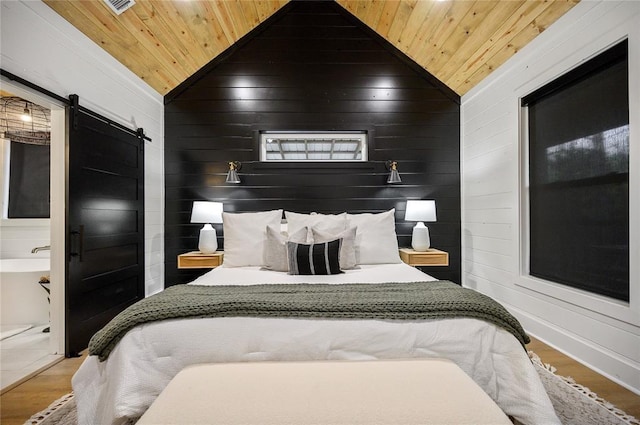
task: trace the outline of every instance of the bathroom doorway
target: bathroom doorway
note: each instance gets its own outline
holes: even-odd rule
[[[46,301],[49,311],[49,324],[43,323],[41,318],[20,317],[17,321],[35,321],[34,326],[1,341],[0,365],[2,380],[1,392],[4,392],[64,358],[64,296],[65,267],[65,140],[65,106],[56,100],[13,82],[3,80],[0,95],[18,98],[25,101],[25,110],[33,114],[34,107],[49,110],[50,130],[50,180],[49,195],[50,199],[49,218],[42,217],[42,212],[35,213],[36,217],[29,217],[22,213],[17,215],[21,218],[9,218],[3,204],[7,197],[3,198],[2,239],[8,234],[24,233],[24,237],[18,236],[8,241],[3,240],[2,255],[20,261],[7,261],[5,270],[14,276],[30,280],[19,287],[31,289],[32,301],[27,301],[28,294],[12,295],[14,299],[34,305]],[[42,263],[48,257],[49,272],[42,270]],[[8,189],[3,169],[3,195]],[[50,283],[46,284],[40,277],[48,274]],[[51,330],[47,333],[41,332],[47,327]],[[22,173],[28,178],[28,173]]]

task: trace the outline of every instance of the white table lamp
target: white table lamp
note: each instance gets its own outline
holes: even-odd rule
[[[223,204],[219,202],[201,201],[194,201],[191,218],[191,223],[205,223],[203,227],[200,231],[198,247],[199,251],[206,254],[213,253],[218,249],[216,229],[212,227],[210,223],[222,223]]]
[[[416,251],[427,251],[430,246],[430,242],[429,229],[425,226],[424,221],[435,222],[436,220],[436,208],[434,200],[408,200],[406,205],[405,220],[410,221],[417,221],[418,223],[414,226],[412,236],[412,248]]]

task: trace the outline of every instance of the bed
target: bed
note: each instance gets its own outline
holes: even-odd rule
[[[228,314],[180,316],[133,324],[108,344],[104,343],[103,330],[94,336],[90,345],[90,354],[73,377],[72,383],[78,407],[79,424],[123,424],[140,417],[175,375],[188,365],[227,362],[404,359],[419,358],[448,358],[464,371],[511,417],[523,424],[560,424],[549,399],[520,339],[503,326],[472,316],[398,319],[385,316],[280,316],[276,314],[241,314],[234,310]],[[184,287],[187,291],[198,292],[213,290],[254,291],[263,288],[276,293],[275,298],[287,297],[287,288],[308,288],[316,298],[318,292],[344,291],[336,298],[345,299],[352,290],[364,291],[385,287],[434,288],[447,285],[399,261],[392,210],[377,214],[306,215],[285,212],[289,231],[284,235],[280,229],[281,209],[269,212],[234,214],[224,213],[225,256],[223,266],[210,271]],[[322,246],[327,274],[291,274],[293,269],[305,273],[314,268],[314,248]],[[332,262],[339,263],[339,270],[331,275]],[[331,251],[335,239],[339,241],[337,250]],[[321,272],[319,265],[312,271]]]

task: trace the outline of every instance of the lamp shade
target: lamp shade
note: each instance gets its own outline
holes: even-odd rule
[[[236,184],[242,183],[235,169],[230,169],[228,172],[225,182],[227,183]]]
[[[405,220],[410,221],[428,222],[432,222],[436,221],[436,208],[434,200],[408,200],[406,205]]]
[[[222,223],[223,203],[207,201],[194,201],[190,223]]]

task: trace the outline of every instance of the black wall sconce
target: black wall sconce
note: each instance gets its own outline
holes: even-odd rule
[[[397,184],[402,182],[399,173],[397,169],[397,165],[398,165],[397,161],[389,160],[385,163],[387,170],[391,171],[390,172],[387,181],[388,184]]]
[[[231,161],[227,164],[229,164],[229,170],[225,181],[226,183],[235,184],[239,184],[242,182],[241,181],[238,175],[238,172],[241,168],[242,164],[238,161]]]

